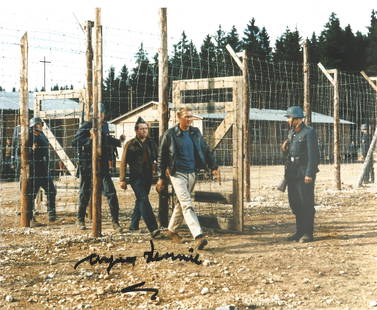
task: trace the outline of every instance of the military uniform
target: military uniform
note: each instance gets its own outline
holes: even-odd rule
[[[314,216],[315,212],[314,205],[314,190],[316,174],[318,171],[319,158],[320,160],[317,137],[313,128],[301,123],[297,128],[293,128],[289,131],[288,138],[288,147],[286,155],[285,177],[287,181],[288,189],[288,197],[291,210],[296,217],[296,233],[289,239],[298,241],[301,237],[305,235],[309,237],[307,241],[311,241],[313,234]],[[312,182],[308,183],[303,182],[306,176],[312,178]]]
[[[72,145],[77,148],[79,156],[79,165],[80,183],[79,206],[77,217],[78,221],[81,225],[81,228],[85,228],[84,224],[86,209],[91,196],[92,182],[92,143],[90,131],[92,127],[92,121],[88,121],[83,123],[77,132],[72,142]],[[116,192],[109,170],[109,162],[114,145],[120,147],[120,140],[114,138],[110,136],[107,122],[103,122],[102,127],[102,154],[100,166],[100,174],[102,181],[102,190],[108,201],[110,209],[113,224],[119,224],[119,204]]]
[[[28,217],[31,220],[33,216],[34,205],[34,201],[39,190],[42,187],[45,191],[47,198],[47,206],[48,216],[50,221],[55,221],[56,217],[56,210],[55,206],[56,190],[51,177],[49,169],[49,143],[46,137],[42,132],[38,135],[33,134],[33,128],[29,128],[29,135],[27,147],[28,147],[29,163],[29,177],[27,183],[28,205],[27,211]],[[39,118],[34,118],[41,121]]]

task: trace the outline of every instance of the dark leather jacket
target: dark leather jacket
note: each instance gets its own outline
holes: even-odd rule
[[[318,143],[315,131],[312,127],[307,126],[303,123],[301,123],[299,131],[291,129],[288,135],[289,147],[288,147],[286,167],[286,179],[300,179],[306,176],[313,178],[315,177],[318,170],[319,158],[319,152]]]
[[[176,169],[176,138],[182,134],[180,130],[178,124],[165,132],[162,138],[158,153],[158,158],[157,162],[158,166],[158,176],[163,179],[166,178],[166,169],[169,168],[170,170],[170,174],[174,176]],[[209,168],[212,170],[216,170],[218,167],[212,151],[207,144],[204,139],[199,129],[195,127],[190,126],[189,128],[190,136],[192,140],[194,146],[194,150],[196,170],[204,169]]]
[[[130,168],[130,180],[140,177],[147,178],[151,181],[152,179],[152,166],[156,163],[157,157],[157,147],[153,140],[147,138],[144,142],[144,148],[145,146],[148,153],[149,162],[148,165],[148,171],[143,171],[143,146],[138,138],[135,137],[127,142],[124,147],[121,160],[120,173],[119,181],[121,182],[126,181],[126,169],[128,164]]]

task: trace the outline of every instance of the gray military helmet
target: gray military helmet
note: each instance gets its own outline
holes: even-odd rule
[[[367,124],[362,124],[360,128],[362,130],[368,130],[368,128]]]
[[[44,123],[42,119],[38,117],[33,117],[30,121],[29,126],[31,127],[33,127],[37,124],[41,124],[43,126]]]
[[[301,107],[297,106],[292,106],[288,108],[286,113],[285,116],[285,117],[300,118],[304,118],[304,116],[303,109]]]

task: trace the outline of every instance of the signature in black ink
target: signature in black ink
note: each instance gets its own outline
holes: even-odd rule
[[[155,288],[138,288],[144,286],[145,282],[145,281],[138,283],[127,287],[122,289],[121,290],[122,293],[133,292],[143,292],[141,291],[148,292],[153,292],[152,297],[151,295],[151,300],[156,300],[159,290]]]
[[[112,254],[110,257],[103,256],[101,257],[95,253],[93,253],[88,256],[80,260],[74,265],[74,269],[75,269],[81,264],[86,261],[89,261],[90,265],[94,265],[98,263],[98,264],[107,263],[108,265],[107,270],[108,275],[114,266],[115,265],[119,263],[124,263],[131,264],[135,267],[136,260],[136,256],[132,256],[124,258],[121,257],[114,259]]]
[[[188,256],[183,254],[179,254],[175,255],[172,251],[171,253],[168,252],[161,255],[156,251],[155,253],[154,244],[152,240],[150,240],[151,251],[146,251],[144,252],[144,256],[146,259],[146,263],[148,263],[162,260],[171,258],[173,261],[179,259],[177,260],[183,261],[190,262],[194,263],[198,265],[202,264],[203,261],[199,260],[199,254],[195,255],[195,257],[194,258],[192,254]],[[190,247],[188,252],[193,253],[194,250]]]

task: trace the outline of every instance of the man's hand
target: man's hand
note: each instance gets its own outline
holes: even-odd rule
[[[156,184],[156,190],[159,194],[160,193],[164,190],[165,186],[165,182],[164,179],[160,178],[159,178],[158,182]]]
[[[123,182],[120,182],[120,188],[124,190],[127,190],[127,183],[125,181],[121,181]]]
[[[304,182],[304,183],[308,184],[313,182],[313,178],[306,176],[305,175]]]
[[[216,170],[213,170],[212,173],[213,177],[216,182],[216,179],[219,183],[220,186],[221,184],[221,177],[220,172],[217,168]]]
[[[282,152],[284,152],[288,151],[288,143],[289,143],[288,139],[286,140],[281,144],[280,148]]]
[[[38,144],[37,143],[33,143],[32,147],[32,151],[34,151],[38,148]]]

